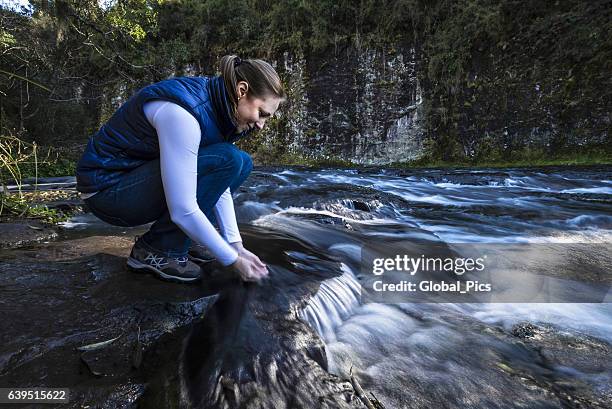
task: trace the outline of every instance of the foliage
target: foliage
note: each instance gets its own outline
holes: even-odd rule
[[[22,218],[37,219],[48,224],[55,224],[67,220],[67,215],[55,209],[51,209],[44,205],[33,204],[26,198],[17,194],[5,194],[4,192],[0,192],[0,218],[4,219],[5,218]]]
[[[444,160],[463,159],[469,161],[487,158],[508,160],[520,152],[524,154],[531,149],[544,149],[548,156],[559,156],[570,146],[582,152],[590,145],[604,145],[609,137],[609,102],[612,98],[610,72],[612,57],[612,39],[606,33],[612,29],[612,8],[607,1],[558,1],[553,5],[535,0],[502,2],[461,0],[436,3],[446,5],[436,12],[439,18],[424,46],[427,64],[425,73],[428,134],[436,139],[436,156]]]
[[[553,4],[536,0],[493,1],[489,0],[338,0],[287,0],[280,2],[268,0],[105,0],[31,0],[29,11],[19,12],[0,8],[0,134],[17,134],[30,143],[36,140],[48,146],[80,146],[138,87],[174,75],[214,74],[219,57],[229,52],[281,62],[284,53],[318,63],[343,55],[349,57],[368,49],[415,49],[425,105],[427,157],[445,161],[507,160],[531,149],[544,149],[547,156],[559,155],[569,147],[605,146],[609,136],[609,103],[612,99],[610,77],[612,54],[612,8],[607,0],[560,0]],[[289,160],[285,136],[291,124],[280,119],[269,132],[244,145],[265,163]],[[298,91],[290,96],[296,104],[301,103]],[[282,77],[288,78],[282,66],[278,67]]]
[[[30,144],[25,142],[14,136],[0,136],[0,181],[2,184],[2,189],[0,192],[0,217],[19,217],[36,218],[48,223],[55,223],[65,219],[64,215],[54,209],[50,209],[43,205],[34,205],[29,203],[21,189],[22,183],[24,165],[30,165],[34,170],[34,177],[38,178],[38,148],[36,144]],[[17,185],[17,192],[10,192],[7,187],[9,183]],[[50,163],[43,159],[40,163]]]
[[[420,168],[426,167],[431,168],[461,167],[468,168],[487,168],[553,166],[581,166],[604,165],[612,165],[612,155],[607,146],[593,146],[578,152],[570,150],[560,151],[552,157],[545,149],[525,149],[513,152],[510,156],[504,157],[493,155],[489,157],[487,156],[471,159],[457,157],[452,160],[442,160],[434,156],[427,156],[415,161],[391,164],[390,167],[409,168],[415,167]]]
[[[36,170],[38,148],[36,144],[29,144],[24,142],[15,136],[6,136],[0,135],[0,181],[4,187],[3,191],[6,191],[6,183],[16,183],[19,188],[22,178],[21,165],[27,163],[33,163]]]

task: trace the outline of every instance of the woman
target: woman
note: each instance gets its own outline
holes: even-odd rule
[[[237,226],[231,194],[244,182],[252,168],[251,158],[232,143],[264,127],[267,120],[275,113],[285,96],[278,74],[267,62],[255,59],[242,60],[235,55],[221,58],[221,76],[172,78],[143,88],[122,105],[91,139],[77,166],[77,187],[92,213],[104,221],[118,226],[133,226],[154,222],[148,232],[136,240],[126,264],[132,269],[154,273],[161,278],[181,282],[191,282],[200,279],[200,268],[196,263],[206,262],[206,249],[223,265],[231,267],[246,281],[256,281],[268,275],[267,267],[258,257],[244,248]],[[217,220],[221,235],[209,221]]]

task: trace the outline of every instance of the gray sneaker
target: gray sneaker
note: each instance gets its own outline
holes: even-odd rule
[[[187,256],[177,257],[166,257],[150,249],[146,244],[141,241],[137,240],[133,247],[127,262],[128,267],[139,272],[150,272],[165,280],[185,283],[198,281],[201,277],[201,270],[199,266],[191,261]]]
[[[194,242],[191,246],[188,253],[189,259],[194,262],[200,264],[207,264],[212,262],[216,260],[216,259],[210,252],[207,248],[198,244]]]

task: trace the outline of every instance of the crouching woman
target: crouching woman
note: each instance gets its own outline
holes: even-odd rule
[[[263,128],[286,96],[278,75],[269,63],[256,59],[244,59],[231,55],[221,58],[221,75],[214,77],[185,77],[168,79],[143,88],[125,102],[91,138],[77,166],[77,189],[94,215],[106,222],[120,226],[135,226],[153,222],[149,230],[136,240],[127,262],[129,267],[139,271],[150,272],[164,279],[181,282],[190,282],[200,280],[201,270],[198,264],[207,260],[206,254],[211,254],[223,265],[235,270],[245,281],[256,281],[268,275],[267,267],[258,257],[243,247],[235,216],[232,195],[247,178],[252,168],[252,161],[249,155],[235,146],[235,141]],[[216,219],[220,234],[210,221]]]

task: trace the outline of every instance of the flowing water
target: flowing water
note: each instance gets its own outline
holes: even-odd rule
[[[531,304],[527,303],[437,304],[430,303],[360,304],[359,266],[361,248],[371,242],[383,243],[387,240],[425,238],[452,243],[610,243],[612,239],[612,172],[610,168],[572,169],[424,170],[406,171],[380,170],[274,170],[254,173],[247,187],[237,198],[239,216],[243,221],[299,237],[342,262],[343,274],[322,284],[317,294],[299,314],[325,341],[330,372],[347,377],[351,371],[388,407],[573,407],[606,407],[612,400],[612,372],[609,350],[612,339],[612,305],[607,303],[577,304]],[[528,337],[520,337],[521,328],[536,328]],[[580,349],[589,356],[576,358]]]
[[[316,294],[297,313],[324,341],[328,371],[347,379],[354,374],[365,390],[375,395],[387,408],[440,407],[507,408],[612,407],[612,368],[609,349],[612,342],[612,301],[609,292],[603,303],[376,303],[361,302],[361,250],[370,243],[423,240],[439,243],[590,243],[612,243],[612,168],[579,168],[447,170],[400,170],[378,169],[352,170],[257,169],[235,196],[236,215],[248,234],[269,234],[269,248],[280,249],[293,237],[309,249],[310,254],[284,249],[277,259],[289,260],[296,272],[318,274],[328,266],[320,260],[334,260],[341,268],[320,284]],[[86,215],[72,219],[65,233],[73,236],[101,234],[109,227]],[[558,270],[555,275],[568,282],[582,282],[581,276]],[[284,268],[287,283],[295,283],[288,268]],[[272,274],[280,272],[269,255]],[[610,284],[609,276],[598,285]]]

